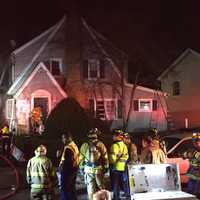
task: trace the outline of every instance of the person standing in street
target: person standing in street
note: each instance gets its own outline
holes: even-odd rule
[[[137,164],[138,158],[137,152],[137,148],[135,144],[131,141],[131,137],[129,133],[124,133],[124,142],[126,145],[128,149],[128,153],[129,157],[126,163],[125,172],[124,170],[123,177],[123,181],[124,191],[125,197],[130,199],[130,190],[129,185],[128,168],[128,164],[135,165],[133,164]]]
[[[79,151],[77,146],[73,140],[71,135],[69,132],[65,132],[67,133],[62,134],[62,141],[65,146],[62,154],[59,166],[61,177],[60,184],[61,182],[61,200],[77,200],[76,185],[76,181],[79,163]]]
[[[113,200],[119,200],[120,198],[120,185],[124,184],[123,183],[123,175],[125,172],[126,167],[126,163],[129,157],[128,153],[128,149],[125,143],[124,142],[124,134],[122,130],[114,130],[113,135],[113,140],[114,142],[111,147],[109,157],[110,164],[111,168],[110,172],[112,189],[113,193]]]
[[[93,196],[97,191],[105,189],[104,176],[105,173],[108,172],[109,166],[108,159],[107,150],[105,146],[98,138],[99,131],[97,128],[93,128],[95,129],[90,130],[88,134],[87,133],[88,141],[84,143],[83,143],[80,149],[80,169],[85,176],[85,182],[87,185],[88,200],[93,200]]]
[[[55,173],[52,163],[49,158],[46,157],[47,150],[45,146],[44,145],[40,145],[35,151],[35,156],[28,161],[26,173],[27,183],[30,185],[31,189],[30,199],[33,200],[53,200],[55,199],[54,194],[54,187],[56,182]]]
[[[199,199],[200,197],[200,133],[194,133],[193,138],[193,143],[194,149],[187,153],[186,157],[189,158],[190,164],[190,166],[186,175],[189,177],[188,185],[187,188],[187,192],[196,195]]]
[[[11,131],[10,133],[8,124],[5,124],[1,130],[1,135],[0,133],[2,140],[2,154],[8,158],[9,158],[10,154],[10,152],[11,148],[10,150],[11,142]]]
[[[160,164],[165,163],[167,162],[165,153],[164,152],[160,147],[160,142],[158,138],[147,138],[146,140],[146,144],[147,144],[143,150],[142,149],[141,156],[141,160],[140,158],[141,164]]]

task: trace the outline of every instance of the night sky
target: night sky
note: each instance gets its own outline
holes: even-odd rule
[[[137,70],[141,74],[139,77],[141,83],[149,85],[149,81],[154,80],[157,75],[172,62],[188,47],[200,52],[200,28],[199,24],[200,18],[200,11],[199,13],[200,4],[200,0],[114,0],[81,0],[79,4],[82,14],[90,24],[117,46],[128,54],[131,60],[130,74],[134,74]],[[10,39],[16,40],[18,46],[28,41],[42,32],[58,21],[62,17],[64,12],[62,0],[7,0],[0,6],[0,24],[1,28],[0,37],[0,46],[1,54],[5,52],[9,44]],[[134,79],[134,75],[130,78]]]

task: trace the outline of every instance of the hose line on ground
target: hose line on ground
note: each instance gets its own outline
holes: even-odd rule
[[[2,160],[6,162],[11,168],[14,172],[15,176],[16,184],[14,189],[13,187],[13,190],[7,194],[2,197],[0,197],[0,200],[5,200],[12,196],[16,193],[19,188],[20,180],[19,176],[19,172],[12,162],[8,159],[5,157],[1,155],[0,156],[0,160]]]

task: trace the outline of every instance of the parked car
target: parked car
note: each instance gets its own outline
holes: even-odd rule
[[[179,132],[178,132],[171,134],[163,136],[162,138],[165,142],[166,147],[167,151],[167,152],[171,150],[178,142],[187,137],[192,137],[193,133],[193,131],[181,131]]]
[[[190,150],[194,148],[193,145],[192,140],[192,136],[188,137],[185,137],[182,139],[173,147],[167,152],[167,162],[170,163],[174,163],[178,165],[179,167],[179,169],[181,181],[182,184],[186,184],[188,181],[188,176],[187,178],[186,173],[189,167],[189,160],[184,158],[184,154]]]

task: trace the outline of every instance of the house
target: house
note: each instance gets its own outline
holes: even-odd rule
[[[199,94],[200,88],[200,81],[199,77],[200,69],[200,54],[192,49],[187,49],[161,74],[158,78],[161,82],[162,91],[167,92],[168,96],[166,100],[168,107],[168,117],[171,121],[171,125],[172,125],[174,129],[187,128],[195,128],[200,127],[200,114],[199,116],[200,108],[200,92]]]
[[[128,131],[139,131],[152,127],[156,127],[160,130],[166,130],[167,126],[166,119],[166,111],[165,98],[162,92],[139,86],[134,85],[127,83],[127,79],[128,73],[127,69],[128,57],[125,53],[115,47],[103,36],[93,28],[82,18],[77,15],[65,16],[56,24],[43,33],[12,52],[14,59],[11,70],[12,72],[12,84],[7,92],[8,97],[6,108],[6,117],[10,122],[10,124],[14,124],[19,132],[24,132],[26,133],[30,131],[30,113],[36,106],[41,108],[44,121],[53,108],[63,99],[69,97],[74,97],[84,109],[95,117],[104,120],[109,121],[111,128],[120,128],[126,121]]]

